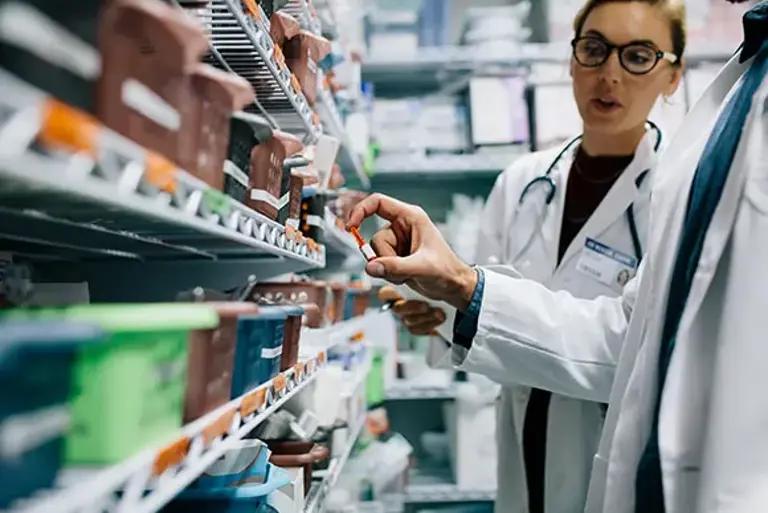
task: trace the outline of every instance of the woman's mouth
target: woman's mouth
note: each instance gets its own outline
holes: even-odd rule
[[[610,113],[615,111],[621,108],[621,104],[619,102],[608,99],[603,99],[598,98],[590,100],[590,102],[594,108],[600,112],[605,113]]]

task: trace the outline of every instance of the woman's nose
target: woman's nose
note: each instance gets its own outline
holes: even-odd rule
[[[620,81],[623,71],[617,51],[613,50],[606,61],[599,68],[601,77],[607,81],[613,83],[617,83]]]

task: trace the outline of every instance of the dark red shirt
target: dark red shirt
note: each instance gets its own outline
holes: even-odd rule
[[[558,251],[558,264],[570,244],[595,210],[624,170],[628,167],[634,157],[633,155],[623,156],[590,156],[579,146],[567,181],[565,199]]]

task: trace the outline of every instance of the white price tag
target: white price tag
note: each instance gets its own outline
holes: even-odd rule
[[[594,239],[587,238],[576,268],[581,272],[607,285],[618,285],[623,287],[635,274],[638,262],[636,258],[614,249]]]

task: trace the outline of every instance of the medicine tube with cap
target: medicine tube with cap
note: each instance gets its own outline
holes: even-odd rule
[[[360,234],[356,227],[350,227],[349,230],[352,234],[355,239],[360,250],[363,255],[368,262],[374,260],[377,256],[370,244],[366,242]]]

